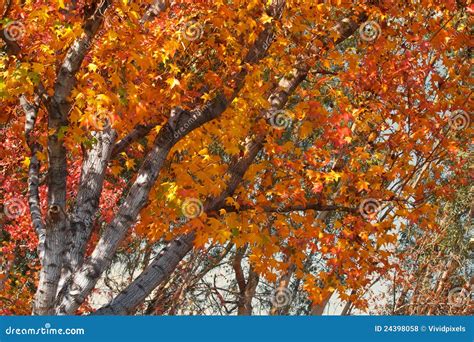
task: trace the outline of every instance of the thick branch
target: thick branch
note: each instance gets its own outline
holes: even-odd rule
[[[242,260],[245,254],[248,245],[237,249],[234,259],[232,264],[236,278],[239,289],[238,299],[237,303],[238,315],[252,315],[252,300],[255,294],[256,288],[258,284],[259,280],[259,275],[255,271],[252,266],[249,267],[249,271],[247,281],[242,268]]]
[[[138,305],[165,279],[170,275],[180,261],[191,249],[195,234],[192,232],[173,241],[149,266],[145,271],[110,303],[97,311],[97,314],[125,314],[133,312]],[[252,156],[251,160],[244,158],[234,165],[231,171],[233,175],[229,181],[226,190],[216,197],[207,202],[204,208],[206,212],[216,211],[224,205],[225,199],[233,194],[250,164],[260,150],[263,143],[264,137],[260,136],[251,146],[248,156]],[[309,69],[307,66],[297,65],[291,75],[281,80],[279,86],[270,97],[271,108],[266,114],[267,119],[277,110],[283,108],[289,96],[305,78]],[[175,132],[175,138],[179,139],[183,135],[193,129],[178,125],[180,129]],[[264,31],[263,34],[268,38],[264,40],[257,38],[257,42],[271,42],[274,38],[272,32]],[[198,120],[201,115],[198,111],[190,120],[189,116],[185,122],[192,126],[193,120]],[[260,55],[257,47],[249,52],[250,60]],[[215,106],[225,105],[225,98],[220,105],[222,94],[214,100],[218,104],[211,104],[211,108]],[[240,81],[245,75],[246,71],[244,69],[236,78]],[[351,35],[355,30],[354,25],[351,25]],[[361,14],[359,20],[364,19]],[[343,34],[347,34],[345,29]]]
[[[45,226],[40,203],[39,186],[40,182],[39,179],[40,163],[36,153],[41,150],[41,146],[35,140],[32,135],[35,125],[39,109],[39,97],[34,105],[29,103],[24,94],[20,98],[20,104],[25,114],[25,139],[30,150],[30,162],[28,174],[28,189],[29,195],[28,200],[31,218],[33,226],[37,234],[39,242],[37,249],[40,257],[40,262],[42,261],[44,254],[45,230]]]
[[[104,13],[110,4],[110,0],[103,0],[97,7],[91,17],[88,18],[84,24],[84,31],[82,35],[75,40],[69,49],[59,69],[54,87],[54,93],[48,107],[49,114],[48,126],[54,133],[48,136],[48,149],[50,165],[48,175],[48,205],[58,205],[65,209],[66,195],[66,181],[67,171],[66,150],[63,143],[60,138],[60,131],[68,126],[68,115],[71,108],[68,98],[74,86],[76,81],[75,77],[87,53],[98,30],[104,19]]]
[[[296,268],[295,264],[291,264],[283,275],[279,278],[278,282],[278,286],[276,288],[275,292],[276,294],[285,293],[289,287],[291,278],[295,272]],[[286,305],[282,307],[279,305],[277,305],[276,300],[272,305],[270,312],[271,315],[282,315],[283,313],[288,311],[290,306],[291,302]]]
[[[96,314],[106,315],[129,314],[135,310],[156,287],[172,273],[180,261],[193,247],[193,242],[196,234],[192,232],[174,240],[164,249],[160,253],[140,275],[110,303],[97,311]],[[230,176],[226,189],[218,196],[207,201],[204,206],[204,210],[207,212],[215,211],[222,206],[226,198],[232,195],[242,179],[245,172],[250,166],[262,146],[262,140],[252,145],[244,157],[243,157],[229,169],[228,173]]]
[[[96,6],[94,13],[84,22],[84,31],[81,37],[77,38],[68,50],[57,75],[54,87],[54,93],[48,104],[48,130],[54,132],[48,136],[48,155],[49,159],[48,182],[48,219],[46,223],[45,255],[37,291],[35,297],[34,314],[47,315],[53,313],[55,299],[64,259],[64,253],[67,246],[67,232],[69,228],[69,222],[66,212],[66,201],[67,161],[66,150],[60,134],[68,125],[68,116],[71,106],[68,98],[75,84],[75,77],[91,45],[97,31],[103,20],[103,15],[110,4],[109,0],[103,0]]]
[[[57,205],[52,205],[48,211],[48,218],[46,222],[45,241],[44,257],[40,274],[39,281],[34,303],[33,314],[38,315],[51,315],[54,311],[54,302],[57,292],[58,282],[60,277],[63,258],[64,246],[64,235],[68,222],[66,214],[62,208]]]
[[[82,262],[87,242],[89,238],[96,215],[103,186],[107,165],[117,134],[111,127],[107,127],[103,132],[93,132],[92,135],[95,139],[95,144],[86,154],[82,167],[81,177],[79,185],[79,190],[76,199],[75,209],[71,217],[71,228],[75,237],[73,240],[74,244],[71,247],[71,264],[72,270],[76,270]]]
[[[227,97],[221,92],[203,108],[196,108],[190,112],[182,111],[173,125],[169,122],[164,125],[156,137],[153,148],[148,154],[139,171],[136,179],[114,219],[106,228],[104,233],[91,256],[75,275],[64,299],[58,309],[58,313],[65,314],[73,313],[85,299],[95,285],[100,276],[110,264],[118,246],[125,236],[128,230],[135,222],[140,211],[146,203],[150,191],[157,178],[170,149],[184,136],[193,130],[221,115],[242,88],[247,71],[247,67],[242,64],[242,70],[234,76],[236,86],[232,95]],[[267,24],[265,29],[259,36],[256,42],[249,51],[249,58],[244,59],[249,62],[258,62],[269,48],[270,44],[265,44],[261,42],[271,42],[274,36],[272,24]]]
[[[260,278],[259,274],[256,272],[252,266],[250,266],[245,289],[240,295],[238,303],[238,315],[252,315],[252,311],[253,309],[252,305],[252,301],[255,295],[256,289],[258,285]]]
[[[247,246],[239,248],[238,248],[235,254],[232,266],[234,270],[236,280],[239,288],[239,292],[242,294],[245,292],[246,284],[244,273],[242,269],[242,260],[245,253],[246,247]]]
[[[112,159],[118,155],[123,152],[133,143],[147,136],[148,134],[156,125],[151,124],[147,125],[142,125],[138,125],[129,133],[123,138],[116,143],[113,149],[112,154]]]
[[[83,161],[78,193],[76,197],[76,202],[70,220],[70,225],[65,237],[66,251],[64,267],[59,288],[63,287],[65,282],[70,281],[71,274],[77,270],[82,264],[88,241],[90,237],[97,213],[107,167],[109,161],[116,137],[116,133],[109,125],[104,131],[91,133],[94,139],[95,143],[91,149],[86,153]],[[58,297],[57,301],[61,300],[63,293],[61,292]]]

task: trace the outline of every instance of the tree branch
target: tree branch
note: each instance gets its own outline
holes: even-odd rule
[[[243,86],[245,77],[248,73],[247,68],[243,63],[241,70],[234,77],[236,86],[232,95],[228,97],[224,95],[222,90],[210,103],[202,108],[196,108],[190,112],[182,111],[176,121],[176,125],[171,125],[170,120],[162,127],[155,140],[153,148],[146,157],[139,171],[135,180],[112,222],[107,226],[93,253],[75,275],[64,299],[56,311],[61,314],[69,314],[74,312],[93,288],[99,277],[110,264],[118,246],[125,236],[131,225],[135,223],[140,210],[144,207],[151,189],[157,178],[159,173],[170,150],[180,139],[193,130],[214,119],[224,112]],[[245,61],[255,63],[263,57],[270,45],[262,42],[270,42],[274,39],[273,24],[268,23],[257,39],[255,44],[251,48]],[[183,238],[174,243],[187,246],[186,239]],[[193,247],[191,243],[188,250],[185,247],[186,253]],[[176,256],[171,256],[170,262],[176,259]]]
[[[39,177],[40,163],[36,154],[37,152],[41,150],[41,145],[35,141],[32,135],[36,122],[37,117],[39,110],[40,100],[38,96],[34,104],[29,103],[24,94],[20,98],[20,104],[25,114],[25,139],[30,150],[30,161],[28,175],[28,189],[29,195],[28,200],[31,218],[33,226],[37,234],[39,242],[37,250],[39,255],[40,262],[42,262],[44,255],[45,229],[45,224],[41,210],[39,190],[39,186],[40,182]]]
[[[195,238],[195,232],[193,231],[174,240],[166,247],[159,254],[150,264],[133,282],[108,304],[99,310],[94,314],[107,315],[128,314],[134,311],[137,306],[163,281],[171,274],[181,260],[193,247],[193,242]],[[226,187],[219,196],[208,200],[204,205],[204,212],[213,211],[218,209],[224,203],[226,198],[232,195],[235,190],[242,179],[245,172],[252,163],[257,154],[260,150],[263,142],[261,140],[259,143],[253,144],[246,154],[227,171],[230,177]]]
[[[63,272],[59,289],[62,289],[65,283],[70,280],[70,276],[74,272],[82,265],[88,241],[90,237],[97,213],[107,167],[117,134],[109,125],[104,131],[91,133],[94,138],[95,142],[94,146],[86,153],[82,166],[81,174],[76,201],[70,220],[69,228],[66,232],[65,237],[66,252]],[[62,299],[64,292],[60,291],[56,300],[57,302]]]
[[[232,267],[233,267],[236,279],[240,294],[244,294],[246,286],[246,282],[244,274],[241,263],[246,250],[247,246],[243,246],[245,247],[238,248],[235,254],[234,259],[232,263]]]
[[[192,249],[195,236],[195,232],[191,232],[171,242],[149,266],[145,271],[136,278],[133,282],[108,304],[96,312],[96,314],[125,314],[133,312],[136,307],[171,273],[182,258]],[[220,195],[209,200],[204,206],[204,212],[216,211],[224,205],[225,199],[233,194],[244,174],[263,145],[264,135],[261,135],[251,144],[247,155],[239,160],[229,171],[231,175],[226,188]],[[299,64],[288,77],[283,78],[276,89],[269,98],[271,107],[264,117],[270,118],[272,113],[282,108],[286,103],[289,96],[306,77],[309,67],[303,64],[303,66]],[[178,135],[174,135],[175,139],[180,139],[182,135],[186,134],[190,131],[193,121],[188,119],[188,127],[179,125]],[[271,42],[274,38],[273,32],[264,30],[263,34],[267,39],[256,39],[259,44]],[[220,100],[221,94],[211,104],[210,108],[226,106],[226,99]],[[257,46],[249,51],[248,59],[262,57]],[[340,26],[343,33],[348,34],[345,28],[349,25],[352,34],[359,26],[350,24]],[[245,68],[236,78],[240,83],[246,73]],[[358,19],[362,21],[366,15],[360,15]],[[268,48],[270,44],[263,44]],[[199,116],[193,118],[198,121]],[[165,125],[162,130],[169,126]]]
[[[102,0],[96,7],[92,15],[85,21],[83,34],[75,40],[68,50],[58,72],[54,86],[54,94],[47,105],[48,111],[48,129],[54,133],[48,135],[48,155],[49,159],[48,182],[48,219],[46,223],[45,253],[43,266],[40,273],[40,279],[35,297],[34,314],[47,315],[54,313],[54,305],[64,259],[64,253],[67,246],[67,233],[70,228],[66,211],[67,173],[67,156],[61,133],[68,125],[68,116],[71,106],[68,99],[76,81],[75,77],[81,65],[104,18],[104,13],[112,1]]]
[[[133,143],[147,136],[150,131],[157,125],[151,124],[145,125],[139,124],[129,133],[123,138],[116,143],[113,149],[111,157],[114,158],[122,152],[123,152]]]

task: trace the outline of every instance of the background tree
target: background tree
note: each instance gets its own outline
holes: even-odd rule
[[[473,216],[472,206],[473,200],[472,187],[463,187],[458,192],[453,201],[445,203],[440,207],[440,229],[428,234],[424,234],[417,230],[416,225],[412,225],[404,238],[407,244],[402,253],[401,272],[396,274],[393,278],[393,297],[395,301],[390,301],[389,311],[396,314],[403,314],[430,315],[434,314],[445,315],[454,314],[459,315],[473,313],[472,295],[474,280],[474,264],[472,239],[474,234],[471,221]]]

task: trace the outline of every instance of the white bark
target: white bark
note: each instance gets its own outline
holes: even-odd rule
[[[45,231],[45,225],[41,211],[39,191],[39,182],[40,163],[36,153],[41,149],[41,145],[39,144],[33,139],[32,134],[35,126],[40,104],[40,99],[38,96],[35,104],[29,103],[24,94],[20,98],[20,104],[25,114],[25,139],[30,150],[30,162],[28,176],[28,191],[29,195],[28,200],[32,223],[38,237],[39,242],[37,249],[39,255],[40,261],[43,259],[44,253]]]
[[[71,105],[68,98],[75,84],[75,76],[78,71],[96,33],[103,20],[103,14],[111,2],[106,0],[98,4],[93,15],[84,23],[84,32],[81,37],[77,38],[69,49],[59,69],[54,88],[54,93],[48,106],[48,129],[54,132],[48,135],[48,156],[49,160],[48,179],[48,218],[46,223],[45,250],[39,282],[34,305],[33,314],[48,315],[53,313],[55,300],[64,259],[66,233],[68,230],[69,222],[66,212],[66,198],[67,164],[66,149],[60,136],[61,129],[68,126],[68,116]]]
[[[102,192],[104,179],[107,167],[116,138],[116,132],[110,127],[106,127],[105,131],[92,133],[95,143],[93,147],[85,153],[82,169],[78,192],[72,215],[70,217],[70,224],[65,236],[64,244],[66,245],[66,252],[60,284],[58,288],[61,290],[66,282],[70,281],[70,275],[81,266],[98,210],[100,197]],[[56,300],[59,301],[62,297],[62,291],[60,291]]]
[[[175,120],[176,124],[171,127],[169,123],[165,124],[160,131],[151,150],[144,161],[131,188],[113,221],[108,225],[91,256],[75,274],[70,285],[66,290],[65,296],[57,308],[57,314],[70,314],[74,312],[90,293],[101,275],[110,265],[118,245],[124,238],[128,230],[135,222],[140,211],[146,203],[150,191],[156,180],[171,147],[187,134],[205,123],[214,119],[223,113],[244,85],[244,81],[247,71],[244,65],[241,72],[234,76],[236,87],[233,94],[227,99],[221,91],[205,108],[197,108],[190,112],[184,111],[180,114],[180,117]],[[256,63],[264,56],[274,38],[273,26],[269,23],[259,36],[244,60],[248,63]],[[271,13],[279,15],[274,6],[270,6]],[[282,9],[280,1],[276,1],[280,10]]]
[[[145,158],[131,187],[112,222],[107,226],[91,256],[84,261],[84,252],[93,224],[92,218],[97,211],[106,166],[111,156],[126,148],[130,142],[148,132],[148,127],[132,133],[114,146],[115,136],[105,132],[100,133],[102,140],[89,153],[84,162],[78,196],[70,224],[66,213],[66,151],[58,136],[59,129],[67,124],[67,117],[70,107],[67,99],[75,84],[75,76],[103,19],[103,15],[111,1],[102,1],[93,16],[86,21],[84,34],[74,42],[60,68],[49,108],[49,125],[56,133],[49,136],[48,147],[50,165],[48,181],[48,202],[51,214],[47,221],[45,252],[35,303],[34,314],[73,314],[91,292],[102,273],[109,267],[120,243],[136,220],[140,211],[143,207],[171,148],[182,138],[195,129],[221,115],[243,87],[247,71],[246,64],[258,63],[265,55],[275,36],[272,24],[268,23],[244,59],[241,71],[234,76],[235,92],[227,98],[222,91],[205,107],[182,112],[174,125],[166,124],[160,131],[151,150]],[[98,313],[131,313],[156,286],[169,276],[179,262],[192,248],[194,234],[190,233],[173,241],[128,288]],[[206,203],[205,210],[216,210],[224,205],[224,200],[235,191],[245,172],[260,149],[263,141],[262,136],[253,146],[245,157],[229,169],[232,175],[225,191],[219,196]],[[309,68],[303,64],[297,66],[288,79],[284,79],[270,101],[273,110],[280,109],[287,103],[288,97],[305,78]],[[281,16],[285,1],[274,0],[267,13],[277,19]],[[62,266],[67,266],[63,274],[64,286],[56,299]],[[340,27],[343,33],[355,30],[352,23],[346,23]],[[157,14],[156,8],[148,10],[144,17],[145,21]],[[169,6],[169,1],[157,1],[159,12]],[[64,265],[64,250],[69,251]],[[78,241],[72,246],[71,241]]]
[[[128,314],[132,313],[161,282],[168,278],[182,259],[193,247],[193,243],[195,236],[194,231],[174,240],[166,247],[161,252],[139,276],[125,289],[107,305],[97,311],[96,314],[107,315],[112,315]],[[263,139],[259,139],[252,144],[247,154],[236,163],[230,167],[228,172],[230,176],[226,189],[218,196],[205,203],[204,208],[204,212],[210,212],[218,210],[225,203],[225,199],[233,194],[235,190],[241,181],[245,172],[250,166],[258,153],[262,149]]]

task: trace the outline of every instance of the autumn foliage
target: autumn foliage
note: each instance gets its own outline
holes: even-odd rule
[[[332,297],[350,305],[352,310],[371,311],[367,290],[378,280],[395,280],[397,303],[386,314],[468,314],[469,310],[443,310],[453,287],[469,289],[472,274],[462,273],[469,258],[469,221],[472,216],[472,145],[469,29],[474,11],[470,1],[316,1],[284,0],[70,1],[6,1],[1,2],[0,79],[1,159],[0,314],[60,314],[95,313],[122,314],[233,313],[318,314]],[[449,276],[434,277],[434,291],[422,276],[441,264],[451,267]],[[441,298],[436,309],[406,309],[424,303],[421,294]],[[459,225],[457,242],[444,243],[453,233],[445,223],[448,216]],[[126,269],[120,282],[109,284],[110,271],[116,275],[117,265]],[[448,259],[461,247],[456,264]],[[413,300],[412,284],[420,285]],[[464,194],[462,205],[457,205],[460,192]],[[446,208],[456,208],[456,216]]]

